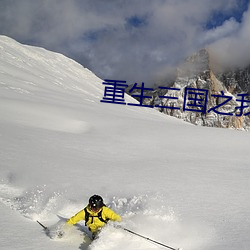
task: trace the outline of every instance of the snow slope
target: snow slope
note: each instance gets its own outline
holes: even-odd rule
[[[52,228],[61,223],[57,215],[68,218],[84,207],[87,203],[89,196],[96,193],[102,195],[107,205],[113,209],[123,217],[123,226],[138,233],[173,247],[180,247],[186,250],[210,250],[214,249],[227,250],[248,250],[250,246],[250,203],[249,199],[250,191],[249,146],[250,135],[246,132],[193,126],[148,108],[101,103],[104,92],[102,81],[91,72],[75,62],[61,55],[39,48],[22,45],[7,37],[0,36],[0,198],[1,224],[0,249],[79,249],[102,250],[106,249],[137,250],[163,249],[157,245],[109,225],[102,232],[99,239],[92,244],[84,234],[85,229],[82,223],[67,230],[64,239],[50,239],[36,222],[37,219]],[[126,102],[136,102],[126,95]]]

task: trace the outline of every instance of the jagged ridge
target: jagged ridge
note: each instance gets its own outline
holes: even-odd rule
[[[170,88],[176,88],[180,89],[179,91],[175,90],[169,90],[155,89],[155,91],[151,92],[152,98],[145,98],[144,103],[148,105],[153,105],[161,112],[179,118],[196,125],[215,127],[230,128],[248,130],[250,126],[250,120],[249,116],[239,116],[239,110],[234,108],[239,106],[241,104],[236,101],[238,95],[236,94],[249,93],[250,87],[250,67],[243,69],[235,69],[222,72],[217,71],[212,62],[212,60],[208,50],[203,49],[186,59],[184,63],[181,64],[177,70],[177,75],[175,81],[171,84]],[[187,99],[184,106],[185,88],[203,89],[208,91],[207,99],[206,112],[202,112],[203,107],[194,108],[198,111],[191,111],[185,110],[188,101]],[[224,105],[215,110],[224,114],[219,114],[210,109],[216,106],[226,100],[225,98],[215,97],[212,95],[222,95],[223,90],[224,95],[233,98]],[[248,113],[250,109],[245,107],[244,113]],[[180,109],[163,108],[165,107],[174,107]],[[179,99],[171,99],[167,97],[174,97]],[[205,98],[202,94],[198,98]],[[192,96],[188,94],[187,98],[191,98]],[[162,108],[158,106],[165,106]],[[165,98],[162,97],[164,94]]]

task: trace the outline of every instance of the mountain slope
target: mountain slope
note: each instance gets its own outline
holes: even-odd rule
[[[249,229],[247,221],[249,217],[249,158],[248,154],[249,134],[235,131],[197,127],[164,115],[153,109],[123,105],[100,103],[104,93],[103,81],[80,65],[61,55],[38,48],[21,45],[8,37],[0,37],[0,153],[1,157],[0,170],[0,210],[3,214],[1,229],[4,233],[0,239],[0,245],[10,249],[124,249],[160,249],[160,247],[109,226],[103,230],[98,240],[90,246],[79,227],[74,227],[63,240],[51,240],[44,235],[40,227],[35,221],[38,219],[50,226],[58,221],[58,214],[64,217],[69,217],[84,207],[90,195],[97,193],[103,196],[106,204],[123,216],[122,225],[130,229],[171,246],[195,250],[217,249],[224,250],[241,248],[247,250],[249,246]],[[9,235],[19,232],[18,240],[8,241]],[[126,95],[126,102],[133,102],[132,98]]]

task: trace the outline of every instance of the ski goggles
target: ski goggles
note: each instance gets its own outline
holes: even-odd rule
[[[98,206],[95,206],[91,205],[93,206],[90,205],[89,207],[91,211],[96,212],[100,210],[102,208],[96,207]]]

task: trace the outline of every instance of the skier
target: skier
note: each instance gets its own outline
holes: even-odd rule
[[[101,228],[105,226],[105,225],[109,220],[121,222],[121,217],[112,210],[110,208],[106,207],[101,196],[97,195],[94,195],[89,198],[89,203],[86,207],[70,218],[67,222],[67,224],[73,225],[80,221],[81,220],[85,220],[85,224],[89,229],[92,233],[92,238],[94,239],[97,235]]]

